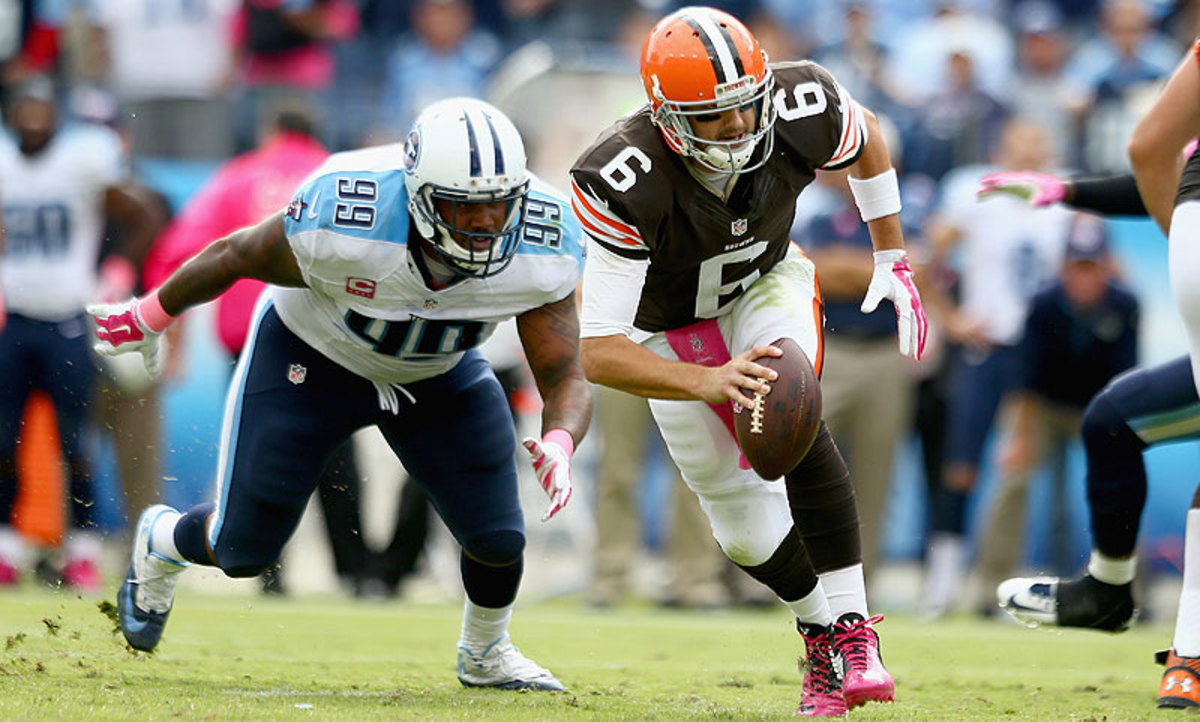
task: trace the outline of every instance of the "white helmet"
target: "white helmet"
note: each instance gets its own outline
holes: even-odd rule
[[[405,142],[405,180],[411,214],[419,233],[429,241],[442,262],[463,275],[481,277],[493,275],[506,267],[516,253],[525,219],[525,201],[529,183],[524,146],[516,127],[501,111],[486,102],[470,98],[452,98],[429,105],[416,118]],[[498,230],[479,231],[459,227],[456,221],[461,204],[507,203],[503,226]],[[435,208],[434,200],[449,202],[449,212],[443,215]]]

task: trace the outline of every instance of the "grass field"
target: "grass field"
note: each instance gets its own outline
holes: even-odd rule
[[[780,720],[792,718],[799,695],[799,640],[782,609],[760,612],[671,612],[645,606],[598,612],[568,600],[519,607],[512,630],[514,641],[531,657],[553,670],[571,691],[562,695],[462,689],[454,674],[454,650],[461,607],[448,604],[362,603],[340,598],[267,599],[241,595],[181,594],[159,651],[152,656],[129,650],[97,599],[24,587],[0,596],[0,720],[319,720],[472,719],[503,720]],[[1141,626],[1123,635],[1039,630],[962,618],[931,624],[896,615],[882,623],[885,658],[897,681],[897,703],[855,709],[850,720],[1129,720],[1178,718],[1180,712],[1158,711],[1153,703],[1161,668],[1152,665],[1152,652],[1171,641],[1168,628]]]

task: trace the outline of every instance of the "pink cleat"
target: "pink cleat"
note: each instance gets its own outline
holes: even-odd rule
[[[883,664],[879,650],[879,638],[872,625],[881,621],[883,616],[879,615],[866,619],[852,611],[841,616],[832,626],[833,652],[841,661],[843,681],[842,690],[846,706],[851,709],[870,701],[889,702],[894,700],[895,683]]]
[[[847,707],[843,699],[841,678],[833,661],[833,628],[828,626],[811,625],[798,622],[797,626],[806,646],[806,656],[801,701],[797,709],[797,716],[814,717],[841,716],[847,714]]]
[[[71,587],[85,594],[98,594],[102,588],[102,582],[100,574],[94,562],[89,559],[74,559],[67,563],[60,574],[63,585]]]
[[[17,568],[0,557],[0,587],[14,586],[18,584],[20,574]]]

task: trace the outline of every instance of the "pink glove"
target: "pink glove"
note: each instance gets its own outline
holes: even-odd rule
[[[540,483],[550,498],[550,504],[540,519],[545,522],[567,505],[572,493],[572,486],[570,472],[570,460],[574,447],[574,442],[569,433],[562,429],[553,429],[544,435],[540,442],[532,437],[525,438],[522,443],[532,457],[532,464]]]
[[[0,332],[2,332],[6,324],[6,310],[4,300],[3,290],[4,289],[0,288]]]
[[[1065,198],[1066,187],[1063,181],[1052,175],[1029,171],[1002,171],[988,174],[981,179],[977,194],[978,198],[983,199],[998,193],[1006,193],[1022,199],[1036,207],[1044,207],[1061,201]]]
[[[860,308],[862,313],[872,313],[883,298],[892,300],[897,316],[900,353],[916,360],[920,359],[925,347],[928,331],[928,322],[913,278],[914,272],[909,264],[906,252],[900,248],[874,252],[875,267],[867,292]]]
[[[122,303],[89,305],[85,311],[95,319],[98,342],[93,346],[98,353],[109,356],[133,352],[141,353],[147,370],[152,376],[157,377],[161,370],[161,361],[159,351],[159,336],[175,318],[163,309],[156,290],[141,299],[131,299]]]

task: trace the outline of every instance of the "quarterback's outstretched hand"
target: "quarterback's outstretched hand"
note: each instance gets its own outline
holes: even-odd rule
[[[1044,207],[1061,201],[1065,198],[1066,184],[1054,175],[1030,171],[1002,171],[988,174],[981,179],[977,194],[980,200],[995,194],[1003,193],[1018,197],[1036,207]]]
[[[570,469],[570,460],[575,443],[569,433],[561,429],[553,429],[545,434],[541,442],[532,437],[525,438],[522,443],[532,458],[532,464],[541,485],[550,498],[550,503],[541,518],[544,523],[566,506],[572,494],[572,487]]]
[[[161,371],[160,344],[160,334],[174,319],[166,313],[158,301],[156,291],[141,299],[134,298],[121,303],[89,305],[85,311],[95,319],[97,342],[94,347],[99,354],[110,356],[133,352],[141,353],[147,370],[152,376],[157,377]]]
[[[892,300],[897,315],[899,347],[901,353],[916,360],[920,359],[926,344],[928,329],[928,322],[913,278],[914,272],[909,263],[906,252],[900,248],[874,252],[875,264],[873,274],[860,309],[862,313],[872,313],[883,298]]]

